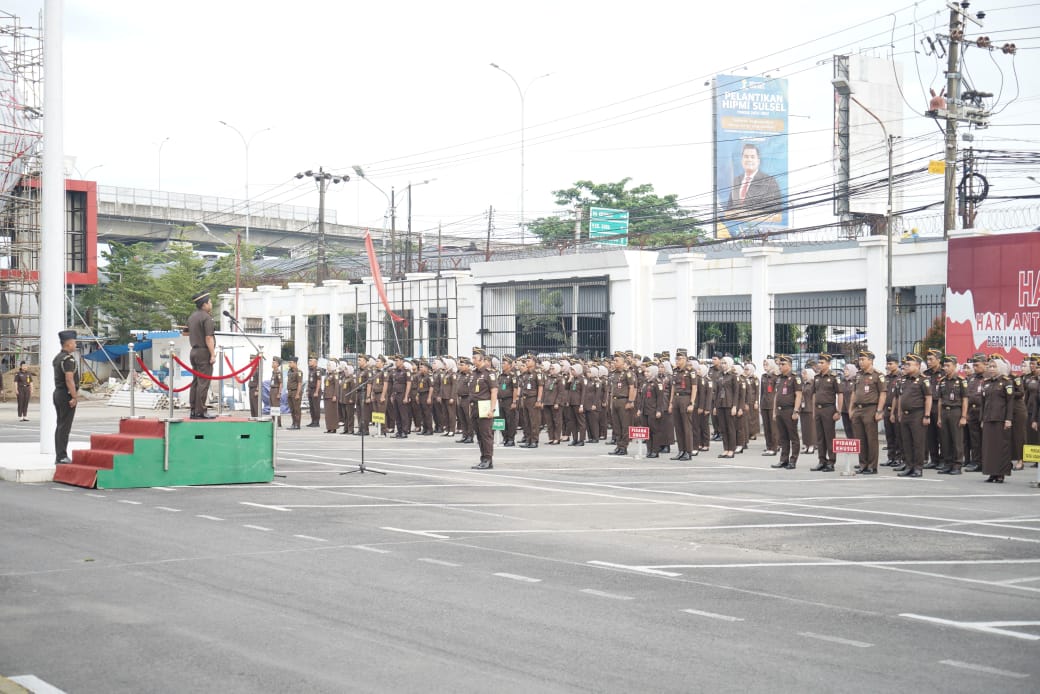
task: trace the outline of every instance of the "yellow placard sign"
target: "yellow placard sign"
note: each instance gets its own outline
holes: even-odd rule
[[[372,414],[372,424],[385,424],[386,420],[386,413],[374,412]]]
[[[928,166],[928,174],[944,174],[946,165],[944,160],[930,160]]]
[[[1040,463],[1040,445],[1023,445],[1023,460],[1027,462],[1036,462]]]

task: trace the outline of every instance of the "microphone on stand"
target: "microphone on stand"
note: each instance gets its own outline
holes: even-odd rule
[[[234,324],[238,325],[239,324],[238,320],[227,310],[225,310],[221,313],[226,317],[230,319]]]

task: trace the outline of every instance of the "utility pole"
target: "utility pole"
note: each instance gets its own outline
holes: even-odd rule
[[[404,272],[405,274],[411,271],[412,214],[412,186],[410,182],[407,189],[408,216],[407,217],[407,234],[405,248],[405,263]]]
[[[574,244],[576,254],[580,254],[581,230],[581,208],[579,204],[575,209]]]
[[[392,185],[391,192],[391,276],[391,280],[396,279],[397,271],[396,233],[396,212],[395,189]]]
[[[298,180],[307,177],[314,179],[319,191],[319,198],[317,252],[316,285],[321,286],[328,277],[328,267],[326,253],[325,218],[325,195],[329,185],[349,181],[349,176],[325,172],[320,166],[318,171],[309,170],[295,175]]]
[[[493,226],[493,206],[489,206],[488,221],[485,256],[485,260],[490,261],[491,254],[490,249],[491,238]]]
[[[948,232],[956,228],[956,175],[957,153],[957,131],[960,95],[960,43],[964,35],[964,25],[962,21],[960,8],[955,5],[950,5],[949,45],[947,71],[947,88],[946,92],[947,108],[945,143],[944,220],[944,238],[948,237]]]

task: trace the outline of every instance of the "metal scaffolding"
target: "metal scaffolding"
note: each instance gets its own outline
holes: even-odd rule
[[[37,21],[36,26],[26,26],[17,15],[0,10],[0,360],[10,369],[22,360],[39,364],[39,283],[38,276],[40,245],[40,191],[39,187],[42,102],[42,21]]]

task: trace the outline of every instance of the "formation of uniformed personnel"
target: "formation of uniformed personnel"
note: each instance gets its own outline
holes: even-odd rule
[[[836,433],[836,422],[840,420],[840,412],[844,406],[841,378],[831,370],[832,355],[822,352],[819,356],[819,370],[813,377],[812,399],[809,408],[813,415],[813,421],[816,438],[816,452],[819,464],[810,470],[833,472],[836,461],[836,455],[833,450],[833,443]]]
[[[282,368],[282,359],[276,356],[272,358],[272,372],[270,380],[269,399],[269,408],[271,416],[276,419],[278,428],[282,426],[281,417],[281,398],[283,379]]]
[[[189,355],[192,369],[200,375],[194,375],[189,393],[190,407],[190,418],[195,419],[209,419],[215,416],[207,413],[207,404],[210,391],[211,381],[204,377],[211,376],[216,359],[215,326],[211,315],[212,307],[209,291],[197,294],[192,300],[197,309],[188,317],[187,324],[191,349]]]
[[[896,468],[900,477],[920,477],[925,464],[927,437],[927,428],[932,410],[933,398],[933,388],[930,377],[921,371],[922,358],[915,354],[908,354],[905,358],[903,375],[896,391],[897,401],[893,405],[902,436],[903,464]]]
[[[886,397],[885,376],[874,369],[875,354],[869,350],[861,350],[858,357],[859,369],[852,386],[852,393],[849,411],[854,437],[860,439],[859,474],[877,474],[879,450],[878,422],[882,420]]]
[[[694,454],[694,404],[697,394],[697,385],[692,367],[688,364],[688,354],[686,349],[676,349],[676,366],[671,377],[671,386],[672,396],[669,405],[669,411],[673,416],[673,422],[678,453],[672,460],[689,461]]]
[[[311,422],[306,426],[311,427],[320,427],[322,373],[318,366],[317,356],[313,355],[309,355],[308,362],[307,397]]]
[[[55,464],[66,464],[71,462],[67,449],[69,437],[79,398],[79,389],[80,379],[77,359],[75,355],[77,334],[75,330],[65,330],[58,333],[61,346],[61,350],[52,361],[55,388],[52,397],[57,416],[55,435]]]
[[[773,456],[777,454],[778,446],[775,424],[773,416],[773,404],[775,397],[775,383],[779,372],[773,355],[769,355],[763,361],[763,372],[760,382],[760,394],[759,405],[765,449],[762,456]]]
[[[981,470],[982,452],[982,411],[984,386],[987,379],[986,372],[987,356],[980,352],[973,355],[971,360],[972,368],[972,373],[968,379],[968,399],[969,403],[968,418],[968,444],[966,456],[967,463],[962,470],[969,472],[976,472]]]
[[[260,400],[261,376],[261,369],[259,366],[253,370],[248,382],[248,393],[250,412],[251,417],[254,419],[258,418],[260,413]],[[250,360],[256,359],[257,354],[250,354]]]
[[[967,425],[968,409],[968,383],[957,371],[957,358],[951,355],[946,355],[941,359],[942,373],[937,390],[939,401],[939,419],[940,445],[942,464],[937,473],[955,475],[961,474],[964,452],[964,429]]]
[[[303,390],[304,386],[302,373],[298,367],[298,358],[294,356],[289,359],[289,366],[285,381],[286,383],[287,398],[291,416],[292,424],[290,429],[298,431],[301,427],[301,421]]]
[[[1012,470],[1011,435],[1014,413],[1014,386],[1010,376],[1010,364],[1000,356],[994,354],[988,362],[986,368],[986,380],[983,387],[982,422],[982,472],[988,476],[986,482],[1003,483]]]
[[[932,348],[927,350],[925,358],[925,368],[923,375],[928,378],[932,388],[932,408],[929,414],[929,422],[926,435],[926,460],[925,469],[937,469],[941,462],[939,449],[940,443],[940,438],[938,426],[939,416],[939,395],[937,391],[939,382],[942,374],[941,361],[943,354],[942,350]]]
[[[340,395],[338,363],[331,359],[326,369],[322,385],[322,391],[324,398],[325,424],[325,433],[337,433],[340,421],[339,400]]]
[[[629,442],[628,431],[631,425],[634,412],[636,393],[636,379],[632,372],[626,364],[624,352],[616,351],[614,355],[614,370],[608,378],[612,430],[615,439],[614,443],[615,449],[609,455],[626,455]]]
[[[816,373],[813,368],[806,367],[801,371],[802,385],[802,397],[799,412],[803,448],[802,452],[808,454],[816,453],[817,436],[813,403]]]
[[[800,450],[800,443],[798,430],[799,412],[803,395],[801,377],[792,372],[792,359],[786,355],[779,355],[775,358],[781,372],[776,379],[773,406],[773,412],[777,430],[779,461],[770,467],[795,470]]]
[[[902,376],[900,369],[900,358],[893,353],[886,356],[886,399],[883,413],[884,419],[884,426],[887,454],[886,466],[895,467],[903,463],[902,440],[894,407],[897,396],[897,392]]]
[[[20,421],[28,421],[28,407],[34,388],[33,378],[25,361],[21,361],[19,365],[19,369],[14,378],[17,401],[17,416]]]
[[[497,375],[490,367],[490,361],[482,348],[474,347],[472,351],[473,370],[470,382],[472,390],[472,411],[471,416],[475,423],[475,427],[480,454],[480,462],[473,469],[485,470],[493,468],[493,458],[494,436],[492,428],[493,420],[498,416],[497,405]]]

